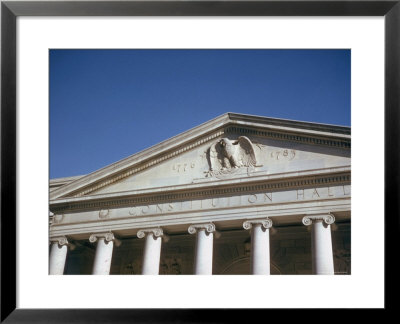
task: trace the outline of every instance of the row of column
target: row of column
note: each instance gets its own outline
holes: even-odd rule
[[[336,220],[332,214],[326,215],[309,215],[302,218],[303,225],[311,226],[312,261],[314,274],[334,274],[331,232],[330,226]],[[243,223],[243,228],[251,231],[251,273],[269,275],[270,271],[270,230],[273,224],[269,218],[264,219],[248,220]],[[198,275],[212,275],[213,245],[214,235],[217,239],[220,235],[213,223],[199,224],[189,226],[188,230],[189,234],[196,234],[196,243],[194,273]],[[138,238],[146,238],[143,257],[142,270],[142,275],[158,275],[162,241],[168,241],[168,237],[161,228],[140,229],[137,233]],[[109,275],[111,266],[112,254],[114,245],[119,246],[122,242],[116,238],[112,232],[93,234],[89,237],[89,241],[97,244],[92,274],[101,275]],[[66,260],[68,246],[75,247],[64,237],[51,239],[50,265],[49,274],[63,274]]]

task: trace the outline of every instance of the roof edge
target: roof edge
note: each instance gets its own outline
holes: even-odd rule
[[[230,120],[237,120],[250,122],[265,123],[269,125],[282,126],[298,128],[302,129],[318,131],[350,135],[351,133],[351,127],[338,125],[310,122],[301,121],[285,119],[268,117],[254,115],[250,115],[231,112],[226,113],[228,114]]]

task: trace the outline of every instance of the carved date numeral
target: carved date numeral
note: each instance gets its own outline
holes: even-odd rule
[[[172,169],[173,170],[179,173],[188,171],[189,168],[194,168],[195,166],[195,162],[190,162],[192,163],[179,163],[173,164]]]
[[[290,150],[284,149],[286,150],[275,151],[270,153],[270,157],[276,160],[293,160],[296,154],[296,151],[294,150]]]

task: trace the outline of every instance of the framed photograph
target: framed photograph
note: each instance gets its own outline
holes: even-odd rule
[[[193,322],[234,320],[238,312],[263,312],[268,309],[323,308],[392,308],[389,281],[396,280],[387,254],[396,253],[390,239],[398,235],[399,77],[400,4],[396,1],[242,1],[72,1],[3,1],[1,5],[1,97],[2,178],[1,219],[1,320],[7,322],[53,322],[84,323],[90,321],[115,322],[176,321]],[[205,313],[213,308],[212,319]]]

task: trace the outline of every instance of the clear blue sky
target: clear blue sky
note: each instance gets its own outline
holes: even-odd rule
[[[339,125],[350,126],[350,50],[50,50],[50,178],[55,178],[86,174],[108,165],[225,113],[230,112]]]

